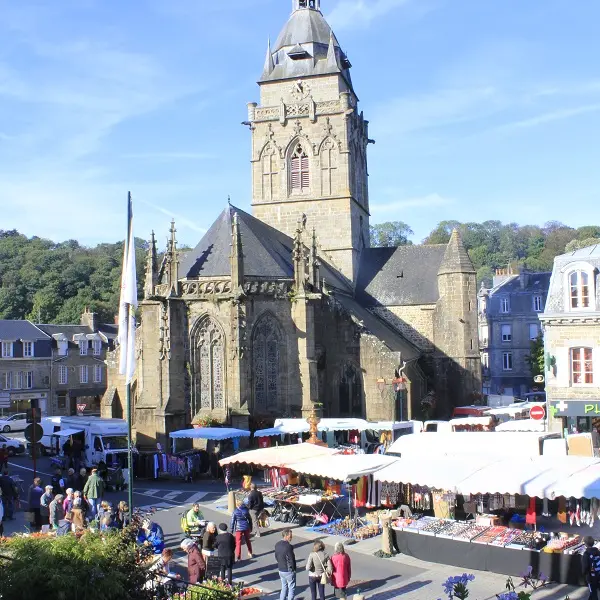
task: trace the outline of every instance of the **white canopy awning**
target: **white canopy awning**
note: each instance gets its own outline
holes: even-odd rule
[[[299,418],[297,423],[286,423],[270,428],[255,431],[254,437],[266,437],[283,435],[288,434],[304,433],[309,431],[309,426],[307,422],[300,419]]]
[[[219,461],[222,466],[234,463],[252,464],[260,466],[271,467],[284,467],[289,464],[317,457],[322,461],[328,461],[330,457],[337,453],[337,450],[309,443],[302,443],[245,451],[223,459]]]
[[[554,497],[563,496],[568,497],[573,496],[576,498],[600,498],[600,462],[596,459],[590,459],[595,461],[586,468],[564,479],[553,486],[552,491]]]
[[[518,420],[510,420],[496,426],[495,431],[500,432],[504,431],[506,432],[510,431],[525,432],[544,432],[546,428],[546,420],[520,419]]]
[[[188,429],[175,431],[170,433],[169,437],[177,439],[183,438],[198,439],[221,440],[244,437],[250,437],[250,432],[249,431],[232,428],[220,428],[204,427],[200,428]]]
[[[489,426],[491,422],[491,417],[486,415],[478,417],[472,416],[461,418],[456,418],[449,421],[450,426]]]
[[[545,406],[545,402],[522,402],[520,403],[514,403],[507,406],[503,407],[496,408],[489,410],[487,414],[498,416],[506,415],[514,418],[517,414],[528,413],[532,407],[537,406]]]
[[[318,425],[318,431],[334,431],[355,430],[362,431],[371,429],[373,424],[363,419],[355,418],[322,418]],[[283,418],[281,419],[276,419],[274,425],[274,429],[285,427],[286,429],[285,433],[297,433],[310,431],[306,419],[296,418]]]
[[[67,429],[63,430],[60,430],[52,434],[53,436],[62,437],[68,437],[75,434],[82,433],[83,430],[75,429]]]
[[[333,479],[337,481],[348,481],[372,474],[397,461],[397,459],[383,455],[378,455],[374,454],[370,455],[365,454],[359,455],[339,455],[328,457],[326,461],[321,457],[287,465],[289,469],[298,473]]]

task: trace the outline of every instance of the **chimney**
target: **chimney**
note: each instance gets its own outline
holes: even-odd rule
[[[85,307],[84,311],[81,316],[80,323],[81,325],[89,327],[93,332],[96,332],[98,326],[96,313],[89,311],[88,307]]]
[[[525,290],[528,284],[529,280],[529,274],[522,265],[519,268],[519,278],[520,286],[521,290]]]
[[[511,266],[504,268],[496,269],[495,273],[493,277],[492,287],[496,287],[507,280],[513,276],[513,271]]]

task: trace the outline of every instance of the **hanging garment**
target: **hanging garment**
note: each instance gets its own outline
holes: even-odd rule
[[[366,506],[367,490],[367,486],[366,477],[361,477],[355,486],[355,500],[354,505],[358,508]]]
[[[548,500],[547,498],[543,498],[543,503],[542,516],[546,517],[550,517],[551,516],[549,512],[549,505]]]
[[[558,503],[557,518],[561,523],[566,524],[567,522],[567,505],[566,500],[564,496],[560,496],[558,499]]]
[[[381,500],[381,482],[374,480],[373,475],[368,476],[367,491],[367,502],[366,506],[369,508],[375,508],[380,506]]]
[[[270,447],[271,443],[270,437],[259,437],[258,440],[258,447],[261,448],[266,448]]]
[[[527,524],[535,526],[537,518],[536,511],[536,501],[535,497],[531,497],[529,501],[529,505],[526,514],[525,522]]]

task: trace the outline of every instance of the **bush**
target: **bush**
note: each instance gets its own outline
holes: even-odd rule
[[[71,535],[55,538],[49,537],[19,536],[0,541],[0,599],[15,600],[34,600],[38,598],[46,598],[58,600],[147,600],[148,596],[143,588],[145,581],[145,569],[136,563],[136,548],[127,538],[117,533],[108,535],[87,532],[80,538]]]

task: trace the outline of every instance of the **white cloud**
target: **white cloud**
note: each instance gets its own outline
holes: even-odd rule
[[[414,197],[402,199],[381,203],[373,203],[369,206],[373,215],[390,213],[411,208],[429,208],[442,206],[446,206],[453,203],[452,199],[444,197],[436,193],[432,193],[421,197]],[[387,195],[392,195],[392,190],[382,190]]]
[[[327,21],[334,30],[338,30],[368,26],[375,19],[384,16],[389,12],[402,6],[407,4],[412,0],[341,0],[333,10],[327,16]]]
[[[180,152],[175,151],[171,152],[147,152],[131,153],[122,155],[122,158],[129,159],[164,161],[192,160],[207,160],[216,158],[216,155],[208,153],[192,152]]]
[[[535,127],[557,121],[573,118],[582,115],[600,111],[600,103],[594,103],[571,108],[561,109],[547,112],[528,118],[504,124],[494,129],[496,132],[510,131]]]

